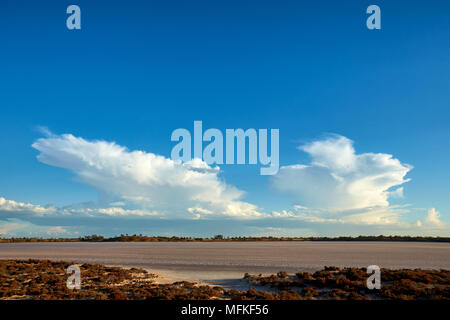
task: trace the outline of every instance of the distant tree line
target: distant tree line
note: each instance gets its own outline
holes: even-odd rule
[[[209,238],[193,237],[180,237],[174,236],[170,237],[162,236],[146,236],[141,234],[137,235],[122,234],[114,237],[106,237],[96,234],[75,238],[28,238],[24,237],[18,238],[14,237],[10,238],[0,238],[0,243],[31,242],[221,242],[244,241],[399,241],[422,242],[450,242],[450,237],[428,237],[406,236],[386,236],[382,235],[376,236],[362,236],[352,237],[348,236],[332,237],[274,237],[270,236],[264,237],[226,237],[222,235],[216,235]]]

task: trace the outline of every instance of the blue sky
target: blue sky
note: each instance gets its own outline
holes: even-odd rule
[[[0,199],[0,231],[1,235],[48,235],[69,236],[94,233],[109,235],[127,233],[201,235],[322,235],[393,234],[450,235],[450,172],[447,167],[450,151],[450,5],[445,1],[172,1],[4,1],[0,5],[1,68],[0,77]],[[168,187],[173,172],[162,171],[158,186],[139,180],[147,171],[132,177],[95,169],[111,160],[109,151],[120,153],[110,166],[135,166],[138,159],[129,153],[136,150],[169,158],[174,143],[169,140],[175,128],[193,129],[193,120],[202,120],[204,128],[279,128],[280,134],[280,175],[273,177],[259,175],[259,166],[222,165],[217,175],[201,177],[191,185]],[[71,4],[79,4],[82,14],[82,30],[66,29],[66,7]],[[367,30],[365,10],[371,3],[381,7],[381,30]],[[346,151],[350,152],[348,162],[355,165],[353,172],[339,171],[334,156]],[[325,175],[342,177],[341,184],[328,184],[314,175],[326,166]],[[153,202],[127,199],[130,190],[143,197],[173,200]],[[365,184],[376,173],[390,181],[375,186]],[[385,159],[374,159],[373,154],[389,155],[399,163],[386,164]],[[307,165],[311,172],[290,172],[296,164]],[[98,141],[115,142],[102,154]],[[89,168],[73,161],[92,156]],[[335,196],[344,199],[345,205],[331,201]],[[205,191],[193,187],[204,180]],[[128,151],[118,152],[115,146],[125,146]],[[36,157],[52,157],[52,164]],[[403,192],[386,194],[401,187]],[[327,163],[319,161],[326,152]],[[46,135],[42,127],[48,128],[52,134]],[[150,167],[157,172],[162,168]]]

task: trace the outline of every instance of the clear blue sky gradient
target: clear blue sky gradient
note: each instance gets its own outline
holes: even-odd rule
[[[31,144],[42,135],[36,128],[43,125],[56,133],[70,133],[84,138],[114,141],[132,150],[139,149],[169,157],[171,149],[170,133],[178,127],[192,129],[194,120],[202,120],[205,128],[280,128],[280,164],[285,165],[307,161],[307,156],[295,148],[299,145],[328,133],[337,133],[354,140],[357,152],[385,152],[415,167],[407,176],[413,180],[404,185],[405,198],[400,201],[421,208],[437,207],[443,221],[450,221],[450,1],[134,1],[47,1],[2,0],[0,5],[0,196],[20,202],[61,206],[98,199],[95,191],[75,181],[71,172],[40,163]],[[275,210],[290,203],[283,196],[271,197],[267,178],[259,176],[259,169],[253,166],[224,166],[223,179],[247,192],[245,200],[269,210]],[[82,12],[82,30],[71,31],[66,28],[66,7],[71,4],[80,5]],[[371,4],[380,5],[382,12],[382,29],[373,31],[366,29],[366,7]]]

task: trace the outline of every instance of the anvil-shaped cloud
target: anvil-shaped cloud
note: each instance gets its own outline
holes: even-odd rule
[[[200,159],[195,159],[186,163],[177,162],[159,155],[142,151],[130,151],[126,148],[113,142],[99,141],[88,141],[70,134],[52,135],[38,139],[32,146],[39,151],[38,160],[49,165],[65,168],[74,172],[80,181],[89,185],[94,188],[112,203],[126,203],[128,207],[137,207],[142,215],[143,210],[166,217],[191,218],[199,218],[203,216],[231,216],[240,218],[255,217],[262,215],[256,206],[239,200],[244,193],[233,186],[228,185],[218,177],[220,171],[218,167],[212,168]],[[125,214],[132,211],[120,211]]]
[[[273,186],[277,191],[293,195],[298,202],[311,208],[324,209],[331,211],[337,211],[361,209],[373,207],[385,207],[389,205],[388,198],[392,195],[397,197],[402,194],[402,189],[391,190],[409,181],[405,176],[413,167],[402,163],[391,155],[382,153],[370,153],[356,154],[353,146],[353,142],[345,137],[337,135],[332,136],[299,147],[299,149],[309,154],[312,158],[310,165],[298,164],[281,167],[278,175],[273,177]]]

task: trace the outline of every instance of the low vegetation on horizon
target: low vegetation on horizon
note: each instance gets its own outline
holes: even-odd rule
[[[244,274],[243,282],[248,284],[248,290],[225,289],[218,286],[213,287],[185,281],[175,282],[171,284],[158,284],[156,275],[142,269],[133,268],[129,269],[92,264],[80,264],[81,276],[81,289],[68,289],[66,285],[67,278],[66,269],[71,263],[60,261],[38,260],[30,259],[28,260],[0,260],[0,299],[69,300],[73,299],[118,300],[141,300],[146,299],[169,300],[205,300],[209,299],[256,300],[366,300],[378,299],[399,300],[427,299],[438,300],[450,300],[450,270],[435,270],[405,269],[397,270],[381,269],[382,279],[382,287],[378,290],[369,290],[366,285],[368,275],[365,268],[347,268],[327,267],[314,273],[300,272],[291,275],[282,271],[270,276]]]
[[[221,242],[244,241],[402,241],[425,242],[450,242],[450,237],[406,236],[386,236],[382,235],[376,236],[363,236],[351,237],[347,236],[333,237],[274,237],[270,236],[260,237],[226,237],[222,235],[216,235],[210,238],[192,237],[180,237],[174,236],[170,237],[162,236],[128,235],[129,234],[113,237],[106,237],[99,235],[92,235],[75,238],[49,238],[27,237],[22,237],[0,238],[0,243],[31,242]]]

